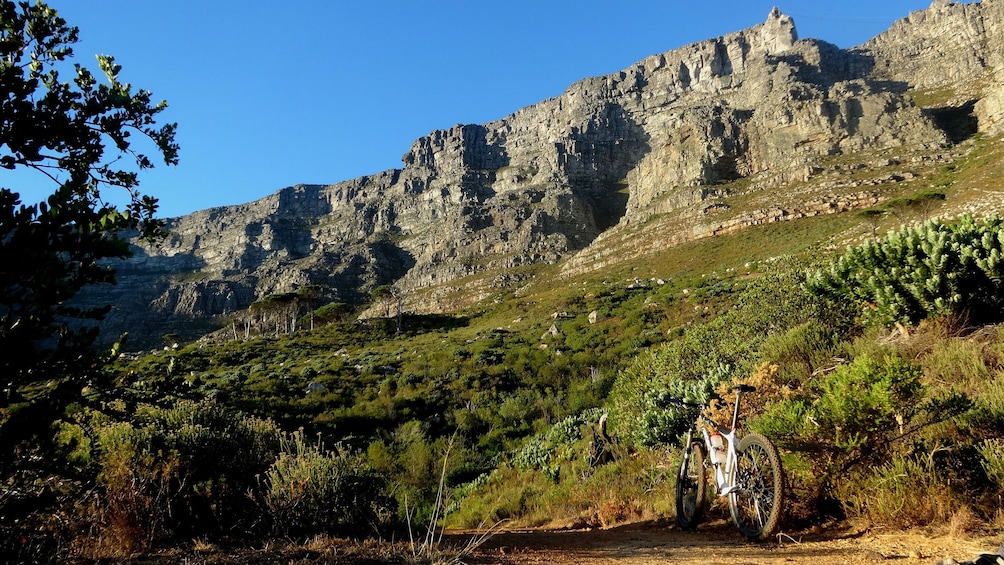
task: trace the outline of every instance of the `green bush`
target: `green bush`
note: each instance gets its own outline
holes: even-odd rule
[[[986,440],[981,444],[979,449],[983,459],[983,465],[989,479],[995,483],[1000,491],[1004,493],[1004,439],[997,438]]]
[[[622,423],[616,429],[634,443],[647,446],[676,442],[692,422],[691,413],[668,405],[664,401],[665,397],[680,398],[688,402],[705,405],[715,396],[715,390],[719,384],[732,376],[731,367],[725,364],[710,368],[706,374],[698,378],[672,380],[656,379],[662,374],[660,361],[655,358],[651,364],[642,364],[643,370],[654,370],[655,374],[646,375],[636,367],[629,368],[622,375],[621,384],[634,381],[640,394],[628,395],[632,405],[617,405],[617,412],[621,417],[614,421]],[[647,383],[659,383],[658,388],[647,388]],[[626,416],[632,419],[624,422]]]
[[[68,459],[84,469],[94,469],[100,490],[84,510],[100,531],[98,544],[116,545],[124,550],[149,548],[155,541],[175,535],[198,533],[202,535],[249,530],[258,520],[258,509],[246,494],[255,487],[258,474],[264,472],[275,459],[279,446],[279,431],[272,422],[248,416],[210,401],[197,402],[182,400],[169,407],[140,405],[127,422],[116,422],[98,414],[81,415],[81,421],[63,424],[59,437],[68,452]]]
[[[847,482],[848,475],[858,475],[871,467],[885,465],[898,453],[905,450],[907,441],[919,439],[921,430],[934,424],[949,420],[969,410],[972,404],[968,397],[957,392],[936,397],[921,384],[922,369],[895,356],[888,356],[879,361],[866,354],[809,383],[797,394],[768,406],[763,415],[749,422],[750,428],[771,438],[782,448],[800,453],[811,462],[811,473],[805,476],[815,484],[800,486],[809,490],[810,505],[832,495],[834,489]]]
[[[971,425],[975,429],[975,433],[984,437],[991,436],[1004,437],[1004,375],[1000,374],[987,382],[974,394],[975,406],[973,411],[968,419]]]
[[[750,424],[754,429],[784,444],[814,451],[825,451],[843,464],[851,460],[875,460],[885,451],[890,440],[901,432],[920,410],[923,391],[919,380],[922,369],[893,356],[877,361],[868,356],[862,356],[810,384],[805,394],[781,401],[769,407],[764,415]]]
[[[774,335],[767,338],[760,348],[759,357],[763,360],[777,365],[779,369],[778,378],[783,382],[796,385],[810,378],[816,370],[830,363],[833,356],[838,347],[839,336],[833,328],[817,320],[810,320],[793,328],[787,332]]]
[[[603,412],[599,409],[590,409],[579,414],[568,417],[554,424],[544,432],[531,437],[518,449],[513,453],[512,464],[517,468],[526,470],[537,469],[554,482],[558,482],[562,464],[576,459],[579,454],[585,458],[586,453],[576,453],[575,446],[583,437],[583,427],[597,424]]]
[[[979,222],[967,216],[952,225],[936,219],[891,233],[882,240],[850,248],[827,269],[816,272],[808,280],[806,286],[809,292],[836,302],[850,302],[859,306],[863,322],[874,325],[913,324],[934,315],[963,315],[975,322],[1000,322],[1004,313],[1004,288],[1004,264],[1001,260],[1004,249],[1004,222],[998,215]]]
[[[264,500],[276,532],[287,535],[309,535],[323,533],[338,535],[361,535],[374,533],[392,514],[390,499],[386,495],[387,487],[382,477],[368,466],[362,456],[339,450],[328,450],[320,443],[308,443],[301,432],[295,432],[282,441],[282,452],[265,474]]]

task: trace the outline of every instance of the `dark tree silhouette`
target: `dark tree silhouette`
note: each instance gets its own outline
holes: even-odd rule
[[[43,202],[25,204],[8,179],[0,178],[0,352],[0,478],[6,478],[30,460],[42,465],[54,465],[53,458],[27,456],[47,453],[52,425],[70,404],[86,402],[108,388],[101,375],[109,357],[93,350],[97,331],[89,321],[100,319],[109,308],[75,309],[69,302],[85,285],[114,282],[114,272],[101,260],[129,256],[126,233],[154,238],[162,234],[163,224],[155,218],[157,200],[138,191],[138,173],[153,166],[151,159],[137,148],[137,142],[154,150],[167,165],[177,164],[176,124],[158,126],[154,119],[167,107],[165,102],[153,103],[149,92],[119,81],[120,68],[109,55],[96,57],[103,81],[79,64],[69,66],[78,33],[44,3],[0,1],[0,169],[32,169],[53,183],[53,193]],[[122,207],[107,203],[108,190],[128,197]],[[72,80],[62,81],[60,71],[72,71]]]

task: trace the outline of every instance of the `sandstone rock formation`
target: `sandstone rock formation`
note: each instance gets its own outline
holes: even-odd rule
[[[116,305],[107,323],[108,334],[131,330],[141,345],[168,331],[197,332],[189,322],[230,314],[271,293],[291,292],[307,284],[321,285],[329,301],[362,302],[376,285],[394,285],[411,311],[446,311],[524,282],[529,266],[576,257],[576,269],[590,269],[589,247],[600,235],[658,215],[682,211],[707,212],[705,202],[722,195],[721,183],[742,178],[769,178],[775,186],[810,175],[819,158],[869,149],[904,146],[938,148],[958,137],[938,116],[917,107],[905,93],[912,88],[955,88],[960,94],[948,111],[954,125],[972,113],[983,131],[1001,129],[1003,0],[961,5],[938,0],[928,10],[912,14],[858,49],[843,50],[820,40],[798,38],[793,20],[775,8],[760,25],[647,58],[619,73],[580,80],[559,96],[522,109],[496,122],[455,126],[417,139],[403,159],[403,168],[324,186],[293,186],[250,204],[203,211],[169,221],[172,236],[160,246],[136,246],[136,256],[118,266],[120,285],[93,291],[86,300],[112,300]],[[703,235],[682,229],[676,240]]]
[[[950,92],[952,106],[964,108],[966,101],[973,104],[980,131],[999,133],[1004,129],[1004,2],[993,0],[965,4],[942,0],[935,0],[927,10],[915,12],[893,24],[890,29],[861,46],[857,52],[876,61],[872,75],[875,79],[896,81],[921,89],[942,89]]]

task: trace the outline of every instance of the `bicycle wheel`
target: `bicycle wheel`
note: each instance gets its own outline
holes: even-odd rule
[[[741,533],[750,540],[765,540],[776,534],[779,526],[785,494],[785,483],[784,474],[779,455],[775,447],[763,436],[755,433],[745,436],[739,443],[735,473],[733,482],[738,488],[729,494],[729,502],[732,518]]]
[[[707,474],[705,448],[703,444],[695,440],[686,446],[677,478],[676,489],[676,504],[677,520],[680,527],[689,530],[695,529],[702,519],[707,507]]]

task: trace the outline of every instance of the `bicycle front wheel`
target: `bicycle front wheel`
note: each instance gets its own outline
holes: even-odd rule
[[[762,435],[753,433],[744,437],[738,445],[737,464],[733,483],[738,487],[729,494],[729,502],[732,518],[740,532],[750,540],[765,540],[776,534],[779,527],[785,495],[785,483],[784,474],[779,455],[775,447]]]
[[[700,523],[707,508],[707,473],[705,447],[701,442],[695,440],[685,446],[676,484],[676,504],[677,520],[680,527],[686,530],[692,530]]]

